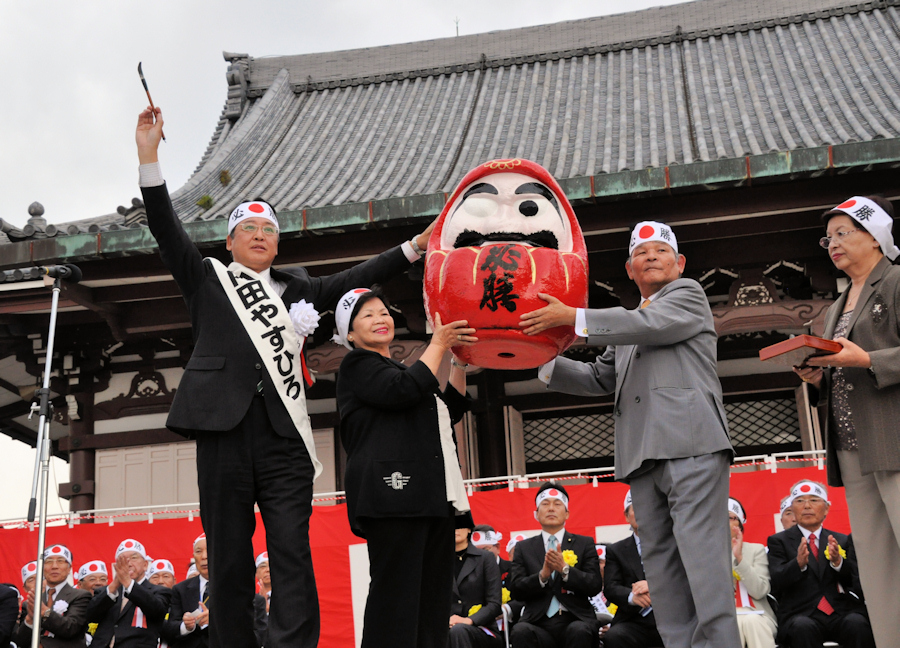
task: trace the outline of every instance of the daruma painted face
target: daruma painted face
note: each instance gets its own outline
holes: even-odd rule
[[[524,159],[490,161],[470,171],[462,180],[441,213],[428,244],[424,286],[424,300],[429,322],[439,312],[443,322],[466,319],[480,341],[472,346],[454,348],[454,354],[461,360],[480,367],[496,369],[528,369],[542,365],[569,347],[576,338],[573,327],[558,327],[527,337],[519,325],[519,315],[548,305],[537,294],[548,293],[570,306],[586,308],[588,293],[588,265],[584,239],[573,209],[555,179],[542,166]]]

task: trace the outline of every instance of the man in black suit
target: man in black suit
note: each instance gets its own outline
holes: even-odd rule
[[[159,245],[160,255],[184,295],[190,313],[195,344],[170,411],[167,427],[197,440],[198,478],[203,525],[208,537],[212,595],[217,604],[211,618],[210,645],[243,648],[253,646],[254,559],[251,539],[255,526],[254,503],[259,506],[267,534],[275,594],[271,602],[267,647],[316,646],[319,634],[318,602],[308,537],[314,479],[320,471],[305,402],[303,379],[308,379],[301,347],[318,322],[318,311],[334,309],[339,298],[351,288],[384,282],[406,270],[427,244],[430,228],[417,238],[339,274],[312,278],[304,268],[273,269],[280,231],[274,208],[262,199],[239,204],[228,220],[226,246],[235,261],[227,270],[217,261],[204,259],[183,228],[173,208],[160,171],[157,152],[163,125],[160,110],[146,109],[139,118],[136,134],[140,163],[140,182],[150,228]]]
[[[114,640],[116,648],[157,648],[159,641],[161,628],[169,606],[172,590],[150,583],[146,576],[148,558],[142,543],[132,539],[126,539],[118,546],[115,556],[115,572],[108,585],[96,591],[88,606],[87,622],[98,624],[93,636],[92,645],[105,648]]]
[[[639,533],[629,489],[624,502],[626,519],[633,531],[633,535],[607,547],[604,581],[604,593],[607,600],[617,606],[616,613],[603,639],[604,648],[640,648],[663,647],[663,642],[657,630],[650,594],[643,567]]]
[[[43,573],[45,586],[41,595],[40,610],[40,643],[45,648],[84,648],[87,625],[86,614],[91,595],[87,592],[70,586],[67,581],[72,565],[72,553],[63,545],[54,545],[44,550],[44,569]],[[34,625],[35,591],[30,591],[26,600],[26,615],[23,621],[18,624],[13,636],[13,641],[19,646],[27,646],[31,643]]]
[[[846,556],[847,536],[824,528],[823,524],[829,508],[826,487],[819,482],[801,481],[792,488],[792,509],[798,522],[796,526],[768,537],[768,559],[773,593],[778,601],[778,644],[795,648],[820,648],[825,640],[838,642],[845,648],[874,648],[875,642],[864,604],[860,597],[861,590],[856,562]]]
[[[6,583],[0,583],[0,646],[4,646],[8,645],[14,629],[19,612],[19,592],[12,584]]]
[[[510,577],[509,588],[513,598],[526,604],[520,619],[512,628],[511,641],[517,648],[590,648],[598,644],[599,628],[594,609],[589,599],[602,590],[602,577],[600,573],[598,556],[592,538],[571,534],[564,529],[569,515],[569,497],[564,487],[551,483],[544,483],[537,492],[535,517],[542,527],[540,534],[519,542],[516,546]]]
[[[498,648],[502,643],[502,635],[498,629],[495,621],[501,610],[501,598],[500,575],[494,555],[475,546],[470,540],[470,528],[458,528],[454,530],[456,556],[450,619],[450,648]]]
[[[199,574],[197,578],[190,578],[178,583],[173,587],[170,605],[160,634],[170,646],[192,648],[209,645],[209,619],[210,593],[207,549],[205,536],[201,535],[193,542],[193,554]]]

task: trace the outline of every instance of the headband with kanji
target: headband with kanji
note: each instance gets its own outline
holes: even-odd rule
[[[350,318],[357,302],[362,295],[371,291],[367,288],[356,288],[345,293],[338,302],[335,308],[335,317],[337,333],[331,340],[352,350],[354,348],[347,339],[351,324]]]
[[[159,573],[170,573],[174,578],[174,567],[170,561],[163,559],[154,559],[150,564],[147,574],[148,578]]]
[[[632,497],[632,493],[630,489],[629,489],[625,496],[623,504],[623,511],[627,512],[628,508],[633,505]]]
[[[201,541],[205,541],[206,537],[205,533],[202,533],[194,540],[192,546],[195,547]]]
[[[742,524],[746,524],[746,516],[744,511],[740,503],[736,500],[732,498],[728,498],[728,508],[729,512],[734,513]]]
[[[259,201],[252,201],[242,203],[235,208],[229,217],[228,228],[228,234],[231,236],[235,228],[239,223],[249,218],[262,218],[270,221],[275,226],[276,230],[280,230],[276,215],[272,209],[267,203]]]
[[[789,495],[782,499],[780,505],[780,514],[784,514],[785,511],[790,508],[792,501],[792,497]]]
[[[116,550],[115,555],[116,561],[122,553],[131,551],[139,554],[146,560],[150,559],[143,545],[139,542],[133,539],[126,539],[120,543]]]
[[[629,245],[629,257],[631,256],[635,248],[641,244],[653,241],[660,241],[666,243],[671,246],[676,254],[678,253],[678,247],[677,240],[673,231],[668,225],[659,222],[651,221],[644,221],[636,225],[633,229]]]
[[[471,537],[472,543],[477,547],[492,546],[498,544],[503,538],[503,534],[495,531],[474,531]]]
[[[51,557],[61,557],[65,559],[67,563],[72,564],[72,553],[66,546],[57,544],[45,549],[44,554],[44,561]]]
[[[189,567],[186,574],[186,578],[190,578],[195,575],[199,575],[199,572],[195,564],[192,563]]]
[[[820,484],[816,482],[805,480],[795,485],[791,492],[791,502],[802,496],[813,496],[818,497],[828,502],[827,495],[827,490]]]
[[[99,574],[108,575],[108,571],[104,562],[98,560],[94,560],[82,565],[79,569],[77,575],[78,580],[82,580],[89,576]]]
[[[268,564],[269,560],[268,551],[264,551],[258,555],[255,560],[255,565],[257,569],[264,563]]]
[[[560,490],[556,488],[548,488],[543,490],[536,496],[535,503],[536,510],[545,499],[552,498],[560,500],[568,510],[569,501],[567,496]]]
[[[895,245],[892,233],[892,226],[893,220],[890,215],[875,202],[867,198],[859,196],[854,196],[835,207],[829,213],[841,212],[852,218],[865,228],[877,241],[884,255],[893,262],[900,254],[900,249]]]
[[[32,561],[23,566],[21,570],[22,581],[24,585],[28,578],[36,575],[37,565],[37,561]]]
[[[595,544],[595,548],[597,552],[599,560],[606,560],[607,549],[606,545],[600,544]]]

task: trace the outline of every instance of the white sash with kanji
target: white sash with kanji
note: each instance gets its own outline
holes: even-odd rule
[[[301,363],[302,345],[293,327],[288,309],[279,296],[275,295],[271,286],[255,272],[236,262],[231,263],[227,268],[218,260],[210,258],[219,280],[234,309],[264,364],[288,413],[305,445],[315,470],[315,478],[323,471],[322,465],[317,459],[310,421],[306,406],[304,380]]]

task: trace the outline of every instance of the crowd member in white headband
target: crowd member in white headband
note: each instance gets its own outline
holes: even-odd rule
[[[744,542],[744,525],[747,521],[745,510],[742,504],[735,498],[728,498],[728,514],[732,537],[732,563],[735,606],[742,647],[751,648],[775,648],[775,638],[777,627],[775,615],[767,599],[771,589],[766,547],[760,543]]]
[[[43,583],[34,590],[28,592],[24,607],[25,617],[13,633],[12,640],[16,645],[23,647],[30,645],[33,633],[39,621],[41,639],[38,643],[46,647],[83,645],[85,630],[87,626],[88,607],[92,597],[90,593],[71,586],[67,582],[72,569],[72,553],[65,545],[56,544],[46,548],[43,557]]]
[[[828,485],[844,487],[859,563],[860,576],[868,601],[893,600],[900,577],[900,452],[896,429],[900,414],[900,299],[900,253],[892,235],[894,211],[891,203],[880,196],[854,196],[824,213],[825,237],[820,240],[836,269],[845,273],[851,282],[826,313],[823,337],[838,341],[843,348],[837,354],[808,358],[807,366],[794,369],[812,388],[822,415],[822,436],[825,441]],[[869,612],[877,644],[898,646],[895,620],[890,606],[870,605]]]
[[[510,644],[521,647],[548,648],[555,645],[547,639],[556,638],[555,644],[572,648],[588,648],[596,644],[599,628],[596,612],[590,600],[602,590],[602,579],[599,560],[593,537],[571,533],[566,527],[570,512],[570,496],[564,486],[553,482],[544,482],[535,493],[535,518],[541,527],[541,533],[517,543],[507,585],[512,599],[525,605],[521,617],[512,628]]]
[[[172,590],[176,582],[174,572],[174,567],[170,561],[163,559],[152,559],[147,572],[148,579],[152,584],[162,586]]]
[[[451,361],[448,385],[442,391],[437,376],[452,347],[477,341],[465,320],[444,324],[436,313],[431,340],[419,359],[408,366],[393,359],[390,346],[394,338],[394,321],[388,304],[379,288],[349,290],[339,299],[335,314],[339,342],[352,349],[341,362],[336,387],[336,400],[341,419],[341,441],[347,453],[346,496],[351,531],[367,540],[371,576],[363,632],[363,645],[391,645],[397,648],[446,644],[450,611],[450,597],[420,597],[424,587],[439,592],[451,592],[454,554],[448,539],[451,529],[474,527],[461,474],[452,427],[469,408],[463,367]]]
[[[100,560],[92,560],[82,565],[78,571],[77,577],[78,579],[78,587],[92,593],[97,588],[106,586],[108,582],[108,573],[107,568],[104,562]]]
[[[772,590],[777,593],[779,622],[777,640],[779,645],[805,648],[831,641],[838,642],[846,648],[875,648],[876,644],[867,611],[874,607],[863,602],[857,563],[850,549],[851,541],[848,535],[828,528],[824,524],[830,509],[827,486],[816,481],[804,479],[791,486],[792,507],[798,524],[768,537],[768,559]],[[888,641],[882,645],[895,646]],[[854,541],[858,532],[854,527]],[[865,597],[870,602],[868,590]]]
[[[555,326],[570,326],[592,346],[604,349],[591,364],[560,356],[539,368],[537,377],[555,391],[581,396],[615,395],[615,478],[630,485],[637,515],[646,581],[653,584],[653,610],[659,633],[667,646],[686,646],[702,635],[711,646],[734,646],[740,641],[731,597],[730,538],[721,516],[727,505],[730,462],[733,456],[717,367],[717,333],[708,297],[699,282],[682,276],[687,262],[673,229],[665,223],[644,220],[633,228],[624,269],[639,289],[640,302],[602,309],[573,309],[551,296],[540,295],[549,305],[520,317],[525,334],[536,334]]]
[[[780,519],[783,531],[785,530],[797,524],[793,511],[791,507],[792,499],[790,495],[783,498],[780,504]]]
[[[267,646],[316,646],[321,626],[308,532],[312,508],[313,482],[323,468],[317,458],[304,389],[313,382],[303,351],[319,322],[319,313],[334,310],[339,296],[354,286],[385,282],[402,274],[423,255],[433,227],[383,253],[332,275],[323,275],[299,265],[274,267],[280,246],[286,237],[300,238],[300,228],[279,220],[272,205],[260,199],[225,204],[220,222],[225,246],[234,261],[226,267],[212,253],[206,259],[187,233],[182,222],[196,213],[177,214],[161,173],[158,151],[163,125],[161,108],[148,108],[139,115],[135,135],[140,164],[139,179],[150,232],[157,241],[160,257],[181,291],[191,315],[193,351],[168,414],[167,427],[196,440],[198,481],[204,529],[209,535],[209,559],[216,612],[212,617],[213,637],[227,638],[229,645],[253,645],[254,583],[241,575],[241,566],[253,562],[254,505],[258,502],[279,582],[279,596],[273,597]],[[248,489],[232,489],[234,483],[251,483]],[[262,471],[277,477],[257,478]]]

